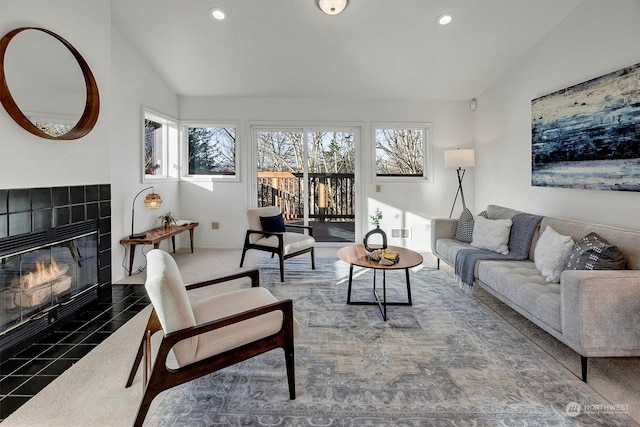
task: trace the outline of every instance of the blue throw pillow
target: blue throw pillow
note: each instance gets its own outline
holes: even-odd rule
[[[270,232],[285,232],[285,225],[284,220],[282,214],[278,214],[278,215],[266,217],[261,216],[260,220],[263,231]]]

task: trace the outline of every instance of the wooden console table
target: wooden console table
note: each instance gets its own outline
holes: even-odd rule
[[[171,237],[173,253],[175,250],[175,236],[188,230],[190,237],[190,242],[191,254],[194,250],[194,228],[200,224],[197,222],[193,222],[182,226],[174,225],[167,229],[163,226],[151,229],[146,231],[145,237],[132,239],[133,238],[126,237],[120,240],[120,244],[130,246],[129,261],[129,277],[132,273],[135,251],[137,245],[153,245],[154,249],[160,248],[159,247],[160,242]]]

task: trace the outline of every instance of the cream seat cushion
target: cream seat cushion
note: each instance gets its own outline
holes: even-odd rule
[[[148,259],[156,258],[149,265],[145,287],[165,333],[173,332],[241,312],[273,303],[278,301],[268,290],[258,287],[240,290],[208,297],[191,304],[182,277],[174,260],[168,253],[155,248],[147,254]],[[279,310],[182,341],[174,345],[173,352],[179,366],[183,366],[208,357],[276,333],[281,329],[283,316]],[[294,333],[298,335],[299,329],[298,322],[294,318]]]
[[[283,241],[285,255],[303,250],[308,248],[314,246],[316,240],[312,237],[304,234],[291,232],[284,232]],[[279,242],[277,236],[273,235],[272,236],[260,238],[254,242],[254,244],[276,248],[278,247]]]
[[[283,315],[281,311],[276,311],[212,331],[199,335],[197,348],[192,362],[206,358],[243,345],[278,332],[282,328]],[[255,287],[226,293],[205,299],[193,305],[193,311],[197,324],[200,324],[219,319],[248,310],[271,304],[278,301],[267,289],[259,287]],[[299,332],[298,322],[294,319],[294,335],[297,336]]]

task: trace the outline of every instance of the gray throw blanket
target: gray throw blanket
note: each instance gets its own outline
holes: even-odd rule
[[[475,265],[478,260],[523,260],[528,258],[530,248],[534,233],[539,223],[542,219],[542,216],[524,213],[520,213],[512,216],[512,225],[508,243],[509,253],[505,255],[485,249],[463,249],[457,252],[455,262],[455,274],[459,281],[470,288],[473,284]]]

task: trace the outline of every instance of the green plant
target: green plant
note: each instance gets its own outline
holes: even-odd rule
[[[375,226],[377,228],[379,228],[380,224],[380,220],[382,219],[382,213],[380,209],[378,208],[377,207],[374,213],[374,214],[369,216],[371,221],[371,224]]]
[[[174,225],[177,221],[177,219],[171,211],[167,211],[162,214],[163,215],[158,216],[157,221],[161,223],[167,223],[171,224],[174,223]]]

